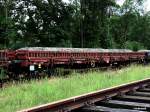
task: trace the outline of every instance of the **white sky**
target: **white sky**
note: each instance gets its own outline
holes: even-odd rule
[[[144,8],[146,12],[149,11],[150,11],[150,0],[145,0],[144,7]],[[122,5],[125,0],[117,0],[117,3],[120,5]]]
[[[150,11],[150,0],[146,0],[145,4],[144,5],[146,11]]]
[[[144,6],[145,10],[146,11],[150,11],[150,0],[145,0]],[[122,5],[125,0],[117,0],[117,3],[120,5]],[[64,0],[65,2],[69,2],[69,0]]]

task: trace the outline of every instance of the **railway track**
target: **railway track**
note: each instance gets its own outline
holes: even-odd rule
[[[31,108],[19,111],[20,112],[150,112],[150,79],[146,79],[144,80],[143,80],[126,84],[119,86],[90,93],[79,96],[78,96],[63,100],[52,103],[47,104]]]

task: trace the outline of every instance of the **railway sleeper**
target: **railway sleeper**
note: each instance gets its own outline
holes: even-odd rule
[[[141,96],[131,95],[124,95],[122,96],[116,96],[115,99],[119,100],[128,101],[132,101],[142,103],[150,103],[150,97]]]
[[[134,93],[130,93],[127,95],[129,95],[133,96],[131,95],[136,96],[141,96],[146,97],[150,97],[150,93],[148,92],[143,92],[135,91]]]
[[[144,92],[150,92],[150,88],[142,88],[137,91]]]
[[[112,107],[114,108],[110,107],[102,106],[87,106],[89,107],[85,107],[81,109],[81,112],[145,112],[147,111],[135,110],[130,109],[116,108]]]
[[[119,108],[126,109],[139,110],[146,111],[150,111],[150,104],[148,103],[140,103],[132,101],[117,100],[111,100],[107,101],[102,101],[98,103],[98,105],[110,107],[108,108],[118,108],[121,109]]]

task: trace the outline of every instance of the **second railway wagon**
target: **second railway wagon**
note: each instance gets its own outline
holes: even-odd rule
[[[15,55],[14,51],[6,50],[0,50],[0,67],[4,67],[8,66],[11,61],[15,59]]]

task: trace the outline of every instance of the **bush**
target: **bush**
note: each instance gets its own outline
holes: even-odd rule
[[[5,72],[3,68],[0,68],[0,80],[4,79],[6,76]]]
[[[137,51],[141,49],[147,49],[142,45],[144,44],[134,41],[129,41],[125,42],[125,47],[126,49],[130,49],[134,51]]]

